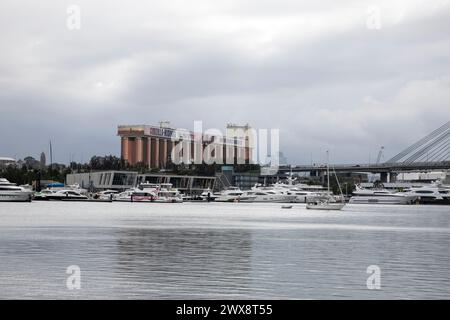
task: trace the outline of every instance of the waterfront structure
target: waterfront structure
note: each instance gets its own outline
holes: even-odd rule
[[[402,172],[397,175],[397,182],[421,182],[430,183],[434,181],[439,180],[445,183],[449,183],[450,185],[450,170],[445,170],[443,171],[420,172]]]
[[[11,165],[15,165],[16,164],[16,160],[12,158],[8,157],[0,157],[0,168],[3,168]]]
[[[172,184],[174,188],[176,188],[184,193],[190,193],[199,194],[206,189],[213,189],[217,178],[213,176],[193,176],[169,174],[148,173],[144,174],[138,174],[137,172],[127,171],[94,171],[96,172],[84,173],[78,173],[68,174],[66,177],[66,185],[73,185],[77,184],[83,188],[86,188],[92,190],[121,190],[130,189],[144,183],[161,184]]]
[[[232,164],[235,163],[249,163],[251,158],[251,150],[249,141],[233,135],[223,137],[222,142],[216,136],[203,134],[200,138],[193,132],[183,131],[169,127],[168,122],[161,122],[159,126],[145,125],[118,125],[118,135],[121,139],[121,158],[130,165],[134,165],[141,163],[150,168],[167,168],[169,163],[173,162],[171,158],[172,150],[178,143],[185,142],[189,146],[190,154],[184,154],[182,158],[188,160],[183,163],[202,163],[205,147],[212,144],[213,156],[217,156],[222,163]],[[181,136],[180,141],[172,138],[177,136]]]
[[[138,173],[129,171],[95,171],[97,172],[79,173],[68,174],[66,177],[66,185],[73,185],[78,184],[82,188],[98,190],[108,190],[106,189],[123,190],[133,188],[136,184]]]
[[[212,176],[189,176],[185,175],[165,174],[139,174],[137,178],[137,185],[145,183],[155,184],[162,185],[167,184],[171,184],[175,188],[184,193],[193,194],[201,194],[204,190],[208,189],[212,190],[215,186],[216,181],[216,177]]]

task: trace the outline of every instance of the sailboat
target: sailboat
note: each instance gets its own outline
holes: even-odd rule
[[[341,210],[345,205],[343,194],[339,182],[337,175],[334,169],[333,169],[340,192],[341,196],[341,202],[337,202],[335,198],[331,196],[330,187],[330,179],[329,156],[329,151],[327,151],[327,197],[323,199],[316,199],[313,201],[307,203],[306,208],[316,210]]]

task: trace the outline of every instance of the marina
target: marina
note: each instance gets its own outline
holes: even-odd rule
[[[330,203],[330,210],[341,210],[346,201],[343,195],[335,195],[329,190],[317,185],[293,184],[294,179],[288,178],[286,183],[277,183],[266,186],[257,184],[249,190],[242,190],[237,187],[230,187],[218,192],[208,189],[196,195],[185,195],[168,183],[159,184],[151,183],[141,183],[137,186],[120,192],[116,190],[107,190],[96,192],[89,192],[78,185],[63,186],[55,188],[48,188],[38,192],[34,192],[30,189],[17,186],[5,179],[0,179],[0,202],[64,201],[111,202],[115,201],[120,202],[176,203],[187,202],[223,202],[246,203],[306,203],[309,210],[320,203],[320,210]],[[450,186],[437,181],[420,187],[413,187],[398,191],[381,188],[363,188],[357,185],[348,201],[351,204],[389,204],[393,205],[432,204],[450,204]]]

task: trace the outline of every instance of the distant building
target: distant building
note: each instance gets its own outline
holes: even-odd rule
[[[170,183],[181,191],[187,193],[200,193],[205,189],[213,189],[216,178],[207,176],[191,176],[164,174],[138,174],[137,172],[123,171],[95,171],[97,172],[68,174],[66,177],[66,184],[69,185],[77,184],[86,189],[101,190],[113,189],[114,190],[121,190],[133,188],[144,182],[159,184],[164,183]]]
[[[136,185],[137,178],[138,172],[122,171],[96,171],[98,172],[68,174],[66,177],[66,184],[69,185],[77,184],[86,189],[102,189],[104,190],[109,189],[122,190],[132,188]]]
[[[165,174],[156,174],[151,173],[147,174],[139,174],[137,180],[137,184],[146,182],[149,183],[161,184],[162,183],[171,183],[173,187],[184,193],[191,194],[200,194],[206,189],[214,189],[216,180],[216,177],[212,176],[189,176],[185,175]]]
[[[248,173],[234,173],[233,176],[233,185],[240,188],[242,190],[246,190],[250,189],[260,182],[261,179],[259,175],[252,174]]]
[[[438,180],[445,181],[450,177],[450,172],[446,171],[434,171],[432,172],[407,172],[403,173],[403,172],[397,174],[396,179],[399,182],[430,182]]]
[[[248,123],[244,125],[239,125],[231,123],[227,123],[226,133],[227,137],[244,140],[246,149],[244,150],[249,153],[245,156],[251,161],[256,159],[252,159],[252,151],[256,149],[257,138],[256,137],[256,132]]]
[[[122,125],[118,126],[118,134],[121,138],[121,158],[131,165],[142,163],[149,168],[167,168],[170,161],[172,161],[171,157],[172,149],[181,141],[175,141],[171,138],[177,135],[181,130],[170,128],[168,122],[161,122],[159,126],[143,125]],[[224,163],[229,161],[236,162],[238,154],[242,156],[245,163],[249,163],[251,153],[248,144],[245,140],[238,137],[233,139],[224,137],[224,144],[218,144],[215,136],[209,136],[203,135],[202,141],[195,141],[195,132],[185,132],[188,137],[183,136],[184,141],[190,148],[190,155],[183,155],[191,162],[198,158],[202,159],[204,148],[209,145],[223,146],[223,153],[218,149],[213,149],[221,152],[218,156]],[[226,158],[228,153],[232,153],[233,158]]]
[[[0,168],[4,168],[11,165],[15,165],[16,164],[16,160],[12,158],[6,157],[0,157]]]
[[[42,152],[40,156],[40,165],[41,169],[44,168],[45,168],[46,164],[46,157],[44,152]]]

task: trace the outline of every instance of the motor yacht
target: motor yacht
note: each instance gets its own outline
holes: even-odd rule
[[[153,184],[149,183],[143,183],[139,185],[139,189],[152,193],[155,195],[152,202],[167,203],[179,203],[183,202],[183,197],[179,190],[173,187],[172,183]]]
[[[45,200],[51,200],[49,201],[58,200],[64,201],[71,200],[89,200],[88,196],[85,195],[75,190],[69,189],[64,189],[62,190],[54,191],[45,195]]]
[[[411,187],[406,189],[399,194],[404,194],[407,196],[415,197],[419,203],[436,204],[450,204],[450,186],[444,186],[439,180],[428,185],[417,187]]]
[[[321,199],[325,199],[332,195],[332,193],[327,191],[323,186],[315,185],[309,185],[300,183],[296,184],[292,183],[296,180],[288,176],[287,183],[282,183],[278,182],[272,185],[276,190],[283,190],[289,195],[293,195],[294,197],[290,202],[301,203],[307,203],[308,201],[312,201]]]
[[[53,184],[43,190],[39,192],[35,192],[33,199],[42,201],[51,200],[60,200],[64,197],[65,200],[76,199],[88,199],[88,190],[82,188],[77,184],[69,185],[65,186],[59,183],[57,184]]]
[[[255,198],[251,202],[262,202],[285,203],[289,203],[294,202],[296,196],[290,193],[288,189],[281,188],[277,188],[273,186],[269,186],[265,187],[257,184],[251,190],[243,192],[243,196]]]
[[[100,192],[99,192],[95,194],[93,198],[95,199],[102,200],[113,200],[116,195],[120,193],[116,190],[105,190]]]
[[[0,178],[0,202],[28,202],[32,200],[32,191],[23,187],[18,186],[14,183],[10,183],[7,179]]]
[[[153,192],[146,190],[141,190],[137,188],[126,190],[125,191],[117,194],[113,196],[113,201],[124,202],[153,202],[156,196],[157,195]]]
[[[219,193],[214,194],[216,203],[217,202],[252,202],[256,199],[256,195],[246,194],[241,190],[237,187],[228,187],[230,188],[226,189]]]
[[[215,199],[219,196],[215,194],[214,194],[212,190],[208,188],[203,191],[200,196],[204,201],[215,201]]]
[[[350,198],[349,203],[354,204],[398,204],[400,205],[413,204],[417,198],[417,196],[409,193],[394,192],[384,189],[365,189],[359,186],[356,186],[356,190],[353,192],[353,196]]]

